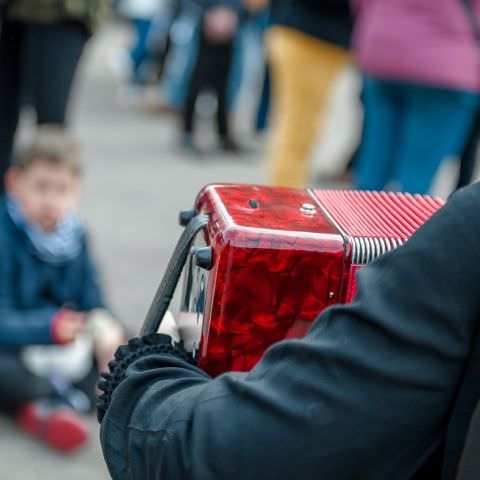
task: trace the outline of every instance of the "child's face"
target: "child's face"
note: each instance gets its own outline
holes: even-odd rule
[[[23,170],[12,168],[8,173],[6,179],[7,190],[19,201],[26,219],[46,231],[52,231],[57,225],[78,203],[81,192],[80,182],[68,167],[54,165],[46,161],[39,159],[30,166]]]

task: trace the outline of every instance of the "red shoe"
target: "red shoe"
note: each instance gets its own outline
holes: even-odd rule
[[[88,430],[85,423],[71,408],[64,406],[59,406],[51,408],[47,408],[35,402],[27,404],[19,409],[16,416],[17,423],[21,429],[30,435],[39,439],[53,449],[65,453],[73,453],[84,444],[88,439]]]

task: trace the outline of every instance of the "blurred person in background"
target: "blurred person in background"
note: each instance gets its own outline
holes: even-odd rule
[[[478,149],[480,137],[480,105],[478,106],[475,118],[474,123],[460,157],[459,173],[457,180],[456,189],[461,188],[472,182],[474,176],[477,160]]]
[[[143,84],[145,80],[143,68],[150,55],[147,41],[152,21],[156,13],[160,6],[160,0],[119,0],[116,5],[116,9],[120,16],[128,20],[131,25],[133,33],[132,40],[129,48],[124,59],[124,64],[126,80],[134,84]]]
[[[14,139],[21,108],[24,104],[32,105],[35,110],[37,125],[52,124],[65,125],[68,119],[67,110],[74,74],[86,42],[96,29],[104,10],[104,0],[7,0],[0,30],[0,177],[2,177],[10,164]],[[2,181],[0,191],[4,188]]]
[[[251,71],[245,72],[246,57],[250,59],[253,53],[250,49],[257,47],[252,39],[252,19],[241,8],[241,0],[212,1],[206,0],[177,0],[171,2],[168,15],[161,14],[155,19],[150,32],[151,42],[158,44],[167,27],[167,51],[163,50],[159,89],[148,91],[147,106],[152,113],[174,113],[185,112],[187,97],[190,93],[190,102],[198,90],[197,97],[204,93],[208,95],[204,99],[203,105],[218,103],[216,89],[220,83],[216,75],[211,75],[210,60],[205,61],[201,58],[212,58],[206,54],[205,42],[201,42],[206,12],[216,6],[222,6],[230,8],[238,14],[237,27],[232,38],[230,65],[227,83],[227,112],[233,109],[246,83],[245,73],[247,78]],[[222,75],[225,70],[225,61],[218,61],[217,71]],[[225,55],[228,45],[218,57],[229,59],[230,55]],[[193,142],[185,142],[188,149]],[[191,113],[191,124],[195,122]],[[193,150],[198,152],[195,144]],[[262,49],[259,43],[258,50]],[[218,48],[219,53],[223,48]]]
[[[261,67],[263,71],[260,82],[260,86],[254,119],[253,129],[254,133],[261,135],[267,130],[270,105],[270,75],[268,65],[265,56],[264,41],[265,33],[270,23],[270,9],[269,2],[265,0],[243,0],[243,5],[249,15],[251,27],[262,46],[263,63]]]
[[[206,9],[200,20],[198,49],[195,64],[190,79],[183,112],[183,129],[184,133],[183,144],[186,149],[196,152],[199,150],[194,139],[194,125],[195,107],[198,96],[202,91],[211,90],[214,94],[217,101],[216,116],[216,126],[221,149],[225,151],[234,152],[238,151],[238,146],[232,137],[229,123],[228,86],[234,51],[234,42],[239,20],[237,10],[230,5],[224,4]]]
[[[355,165],[355,186],[360,189],[378,190],[386,188],[415,193],[425,193],[429,191],[433,179],[442,160],[449,155],[457,156],[462,152],[472,127],[479,104],[480,74],[479,58],[471,16],[480,14],[480,0],[351,0],[356,16],[354,45],[357,62],[364,75],[363,97],[365,109],[364,132]]]
[[[243,44],[244,60],[242,80],[243,90],[247,92],[241,105],[246,112],[245,104],[250,107],[250,131],[255,134],[262,134],[266,130],[268,118],[270,94],[268,72],[264,44],[265,32],[269,24],[269,9],[264,1],[252,0],[244,0],[243,2],[245,19],[242,23],[239,36]]]
[[[269,174],[269,182],[273,184],[294,187],[303,187],[309,183],[308,158],[317,134],[319,123],[334,81],[341,70],[350,59],[349,46],[352,27],[352,20],[347,0],[271,0],[271,25],[266,34],[266,45],[272,85],[272,116],[271,123],[272,133],[271,146],[268,160]]]
[[[51,448],[66,453],[74,452],[87,440],[88,434],[84,421],[79,414],[91,411],[95,404],[95,389],[99,370],[105,369],[116,348],[124,339],[124,331],[105,308],[94,263],[90,255],[85,228],[75,212],[81,191],[80,177],[82,168],[77,145],[60,127],[43,126],[30,146],[16,158],[6,175],[6,194],[0,205],[0,410],[14,417],[18,426],[27,433],[38,438]]]
[[[197,48],[197,36],[196,27],[198,20],[198,7],[194,2],[179,0],[173,0],[170,6],[169,15],[169,24],[162,26],[167,29],[168,52],[164,60],[164,64],[158,88],[154,93],[147,98],[147,107],[153,113],[181,113],[184,104],[190,76],[194,65]],[[163,24],[159,18],[155,18],[152,29]],[[162,32],[154,31],[153,36],[159,37]]]
[[[171,46],[171,41],[170,30],[174,20],[178,14],[179,4],[179,0],[162,0],[160,8],[156,12],[152,20],[147,41],[150,53],[152,66],[149,80],[153,83],[158,84],[163,74],[166,62]]]
[[[125,94],[127,100],[135,100],[141,92],[143,87],[157,80],[157,58],[159,54],[158,49],[163,50],[166,44],[166,40],[171,19],[171,0],[119,0],[115,7],[118,14],[130,23],[133,35],[128,49],[121,49],[112,58],[113,66],[121,81],[125,83]]]

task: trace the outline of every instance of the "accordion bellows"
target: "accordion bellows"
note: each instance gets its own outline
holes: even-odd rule
[[[352,263],[361,264],[367,263],[390,250],[404,243],[444,202],[440,199],[427,196],[385,192],[316,190],[311,193],[317,198],[324,214],[328,216],[346,238],[350,238],[352,245]]]
[[[425,196],[394,193],[329,190],[304,190],[250,185],[227,184],[206,186],[197,197],[196,210],[209,213],[210,220],[191,257],[185,277],[182,310],[195,316],[201,332],[197,355],[199,365],[213,376],[228,371],[246,371],[252,368],[269,346],[279,340],[303,336],[321,311],[332,304],[348,302],[354,297],[356,288],[355,273],[357,269],[405,242],[442,204],[442,200]],[[200,251],[208,250],[210,262],[198,261]]]

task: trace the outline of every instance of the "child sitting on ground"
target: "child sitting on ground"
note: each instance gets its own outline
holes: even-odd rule
[[[106,370],[107,364],[116,348],[124,339],[123,329],[116,323],[105,309],[94,265],[90,256],[85,230],[75,211],[81,192],[81,165],[76,144],[62,129],[48,126],[40,128],[33,142],[17,159],[6,175],[6,195],[0,202],[0,409],[5,413],[12,414],[21,429],[45,442],[50,447],[63,452],[73,452],[88,439],[88,431],[80,413],[93,409],[98,370]]]

